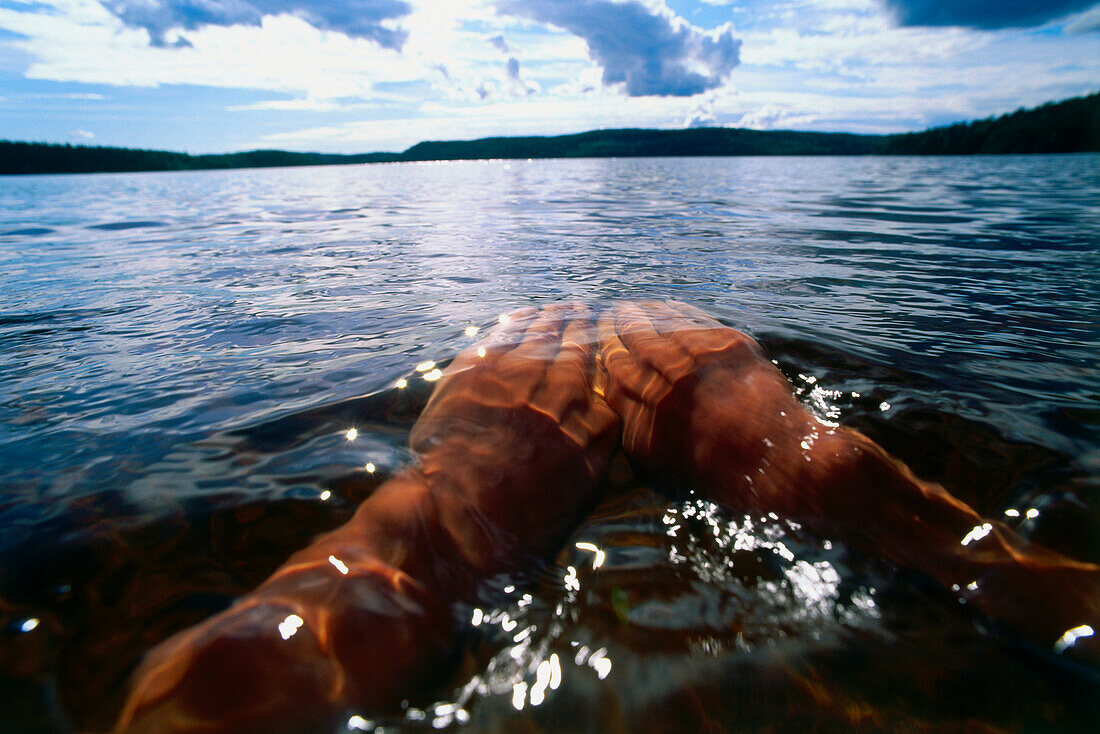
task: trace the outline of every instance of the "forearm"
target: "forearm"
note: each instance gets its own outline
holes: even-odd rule
[[[532,443],[529,433],[551,419],[535,416],[523,421],[523,441],[513,451],[505,436],[454,434],[432,444],[415,465],[393,477],[364,501],[348,523],[322,536],[290,558],[267,581],[228,610],[158,646],[138,674],[138,683],[120,720],[119,730],[192,732],[289,731],[320,724],[342,710],[389,711],[439,669],[453,639],[453,603],[471,599],[480,581],[515,567],[529,554],[544,552],[577,517],[597,477],[583,459],[584,450],[566,437],[549,433]]]
[[[1002,525],[990,522],[938,485],[924,482],[862,434],[816,420],[792,395],[790,384],[753,341],[686,304],[625,304],[600,320],[601,353],[608,380],[606,398],[623,420],[623,447],[641,469],[675,474],[736,512],[777,513],[928,576],[1012,630],[1046,646],[1068,645],[1067,630],[1098,626],[1100,616],[1100,570],[1029,543]],[[1096,636],[1077,637],[1077,652],[1096,644]]]
[[[919,480],[908,469],[864,436],[852,433],[852,444],[859,449],[849,471],[839,473],[840,483],[832,489],[834,495],[848,494],[851,498],[843,507],[851,519],[852,530],[895,562],[928,575],[1003,626],[1045,647],[1055,647],[1067,631],[1085,625],[1100,629],[1100,566],[1075,560],[1024,539],[1002,523],[982,518],[976,511],[937,485]],[[1082,638],[1073,653],[1100,659],[1094,638]]]
[[[591,500],[618,436],[618,418],[589,391],[590,360],[587,309],[556,305],[537,312],[530,308],[507,317],[482,345],[457,356],[409,435],[416,462],[376,490],[345,525],[323,536],[292,557],[262,585],[225,612],[157,647],[143,666],[118,727],[138,731],[212,732],[324,730],[333,717],[349,711],[375,713],[389,710],[435,672],[447,669],[444,658],[453,638],[452,622],[455,602],[472,601],[479,584],[490,576],[517,568],[530,555],[548,552]]]
[[[772,448],[758,452],[746,463],[745,447],[735,446],[737,432],[730,441],[716,440],[707,449],[706,470],[700,478],[703,485],[715,488],[716,498],[734,508],[776,510],[869,552],[880,554],[898,565],[926,575],[1009,630],[1043,646],[1062,650],[1059,641],[1067,631],[1085,625],[1100,630],[1100,567],[1072,559],[1023,539],[1004,524],[988,520],[937,484],[921,481],[904,465],[862,434],[841,428],[812,430],[809,423],[791,434],[776,430]],[[1096,637],[1080,637],[1070,653],[1100,661]]]
[[[401,700],[432,676],[432,662],[446,655],[453,636],[450,597],[423,574],[426,569],[424,541],[440,537],[439,525],[426,510],[424,485],[412,474],[401,474],[380,487],[347,524],[323,536],[293,556],[263,584],[226,611],[160,644],[137,672],[135,687],[118,722],[120,732],[288,732],[313,730],[330,725],[343,710],[394,711]]]
[[[532,407],[513,410],[506,420],[458,431],[452,425],[434,426],[432,420],[423,420],[413,434],[411,444],[419,453],[415,471],[426,484],[439,525],[453,546],[452,557],[464,563],[469,572],[480,579],[514,569],[532,556],[542,556],[554,550],[596,498],[596,483],[601,482],[610,452],[608,443],[618,438],[613,432],[580,444],[562,431],[558,420]]]

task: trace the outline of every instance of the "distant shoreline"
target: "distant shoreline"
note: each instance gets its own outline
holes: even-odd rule
[[[497,137],[466,141],[431,141],[419,143],[400,153],[330,154],[267,150],[198,156],[177,152],[90,146],[0,141],[0,175],[198,170],[456,160],[700,156],[945,155],[1100,152],[1100,91],[1088,96],[1078,97],[992,118],[930,129],[922,132],[888,135],[755,130],[717,127],[670,130],[638,129],[600,130],[568,135],[540,137]]]

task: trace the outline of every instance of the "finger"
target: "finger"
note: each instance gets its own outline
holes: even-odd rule
[[[506,397],[510,404],[530,402],[544,377],[547,367],[559,350],[563,321],[563,307],[559,305],[544,308],[529,323],[520,340],[512,349],[504,351],[492,366],[492,377],[505,387]]]
[[[562,333],[566,319],[572,308],[567,304],[550,304],[542,308],[529,323],[522,337],[506,355],[510,358],[538,361],[545,364],[550,362],[557,354],[560,347]]]
[[[666,337],[684,328],[708,328],[723,327],[720,323],[700,310],[682,302],[676,301],[636,300],[638,301],[616,304],[612,311],[620,315],[628,315],[632,319],[647,323],[658,336]]]
[[[475,366],[492,362],[521,340],[526,329],[538,314],[538,310],[532,307],[524,307],[506,314],[502,314],[488,335],[476,344],[460,353],[446,370],[447,375],[460,372]]]
[[[619,430],[621,423],[618,415],[605,400],[603,388],[597,389],[594,385],[598,379],[606,386],[606,369],[596,364],[597,346],[588,308],[582,310],[584,321],[583,337],[579,333],[575,338],[567,332],[563,337],[563,354],[571,349],[574,342],[578,345],[575,353],[584,360],[577,364],[584,379],[585,401],[573,403],[574,409],[566,412],[562,423],[563,429],[571,436],[586,436],[589,469],[595,474],[600,473],[609,461],[613,451],[619,444]]]
[[[613,314],[605,311],[597,320],[597,335],[599,351],[597,355],[599,379],[603,384],[602,394],[608,401],[625,390],[636,399],[641,389],[641,385],[638,381],[636,360],[632,357],[619,337],[615,325],[615,318]]]
[[[682,329],[686,322],[691,322],[695,325],[705,328],[719,328],[723,326],[718,320],[700,309],[685,302],[676,300],[668,300],[659,304],[658,308],[663,315],[671,321],[673,319],[677,322],[676,326]]]
[[[562,339],[563,348],[570,348],[574,346],[585,348],[590,355],[594,344],[594,334],[590,308],[582,303],[573,303],[568,305],[570,309]]]
[[[646,362],[637,358],[621,339],[615,313],[605,314],[598,321],[598,331],[601,349],[601,361],[607,373],[607,402],[618,412],[625,422],[627,418],[624,412],[631,409],[628,403],[632,402],[653,405],[671,389],[671,384],[656,370]]]
[[[677,307],[681,302],[671,301],[639,300],[631,303],[621,304],[618,308],[632,314],[635,319],[641,313],[652,327],[654,332],[661,336],[666,336],[695,322],[695,314],[681,312]]]
[[[605,402],[620,418],[622,429],[622,446],[635,458],[647,459],[655,414],[655,405],[672,387],[655,370],[635,359],[620,339],[615,327],[613,314],[603,314],[598,325],[601,361],[607,376]]]
[[[431,435],[432,416],[456,412],[448,410],[448,404],[471,403],[484,409],[511,404],[514,400],[514,391],[496,374],[495,363],[517,343],[521,341],[525,332],[540,313],[534,307],[524,307],[500,316],[498,322],[483,340],[463,351],[447,368],[444,375],[437,385],[416,424],[410,438],[416,446],[427,436]],[[470,411],[459,410],[455,415],[469,414],[471,421],[474,417]]]
[[[569,309],[562,305],[552,305],[540,311],[529,307],[502,317],[499,324],[482,344],[467,351],[457,359],[458,369],[450,368],[422,412],[410,435],[410,442],[415,451],[428,451],[441,431],[478,431],[496,419],[498,410],[528,403],[542,379],[549,361],[558,350],[562,325],[562,315]]]
[[[570,413],[586,411],[591,403],[592,336],[587,308],[570,306],[565,318],[559,350],[548,366],[544,377],[532,401],[536,407],[562,423]],[[583,446],[587,438],[578,434],[574,438]]]
[[[602,352],[598,348],[594,357],[594,366],[592,382],[592,391],[595,396],[602,400],[606,400],[606,394],[608,387],[609,377]]]
[[[681,345],[660,334],[653,322],[652,316],[662,320],[655,304],[625,303],[614,309],[616,331],[623,344],[634,358],[656,370],[667,382],[672,383],[694,370],[690,352],[685,351]]]
[[[728,362],[732,367],[734,362],[741,363],[748,359],[755,361],[763,357],[763,351],[755,341],[740,331],[727,327],[700,310],[683,302],[668,301],[654,308],[662,325],[677,327],[668,329],[667,336],[693,357],[698,366],[716,361]]]
[[[586,386],[590,388],[594,372],[593,354],[595,347],[595,339],[590,310],[582,304],[573,304],[562,334],[561,347],[554,364],[561,366],[567,366],[576,370],[585,378]]]

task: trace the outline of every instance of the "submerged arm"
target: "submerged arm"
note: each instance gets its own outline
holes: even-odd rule
[[[608,377],[607,401],[623,417],[623,446],[636,462],[653,471],[672,471],[689,478],[730,508],[747,511],[774,511],[809,524],[930,577],[1012,631],[1042,645],[1100,660],[1099,640],[1086,632],[1100,626],[1100,566],[1082,563],[1026,541],[1002,524],[986,521],[977,512],[938,485],[921,480],[867,437],[853,430],[823,424],[802,407],[792,394],[790,385],[753,340],[685,304],[622,304],[600,320],[601,360]]]
[[[224,612],[158,646],[139,669],[134,689],[119,720],[118,730],[138,732],[292,732],[321,729],[346,712],[387,713],[442,670],[454,637],[452,604],[470,599],[480,581],[518,566],[528,555],[548,552],[591,502],[617,436],[618,420],[608,407],[592,397],[587,312],[567,306],[519,313],[481,345],[460,355],[448,370],[411,434],[417,465],[393,477],[365,501],[347,524],[321,537],[288,560],[264,584]]]

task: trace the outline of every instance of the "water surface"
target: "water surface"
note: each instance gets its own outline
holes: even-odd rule
[[[934,158],[746,158],[464,162],[118,175],[0,178],[0,648],[0,729],[41,731],[108,727],[134,662],[155,641],[228,605],[312,536],[345,520],[358,502],[408,459],[404,439],[431,387],[413,367],[427,359],[443,363],[473,341],[464,332],[518,306],[580,299],[597,309],[621,298],[679,298],[758,338],[813,409],[857,427],[985,513],[1078,557],[1100,560],[1100,400],[1100,156]],[[607,496],[554,560],[487,590],[452,681],[413,700],[401,727],[464,724],[476,730],[753,730],[761,726],[884,729],[982,725],[1004,730],[1089,729],[1097,714],[1097,675],[998,634],[941,591],[776,518],[748,518],[637,482],[623,463]],[[594,571],[587,543],[606,550],[606,561]]]

